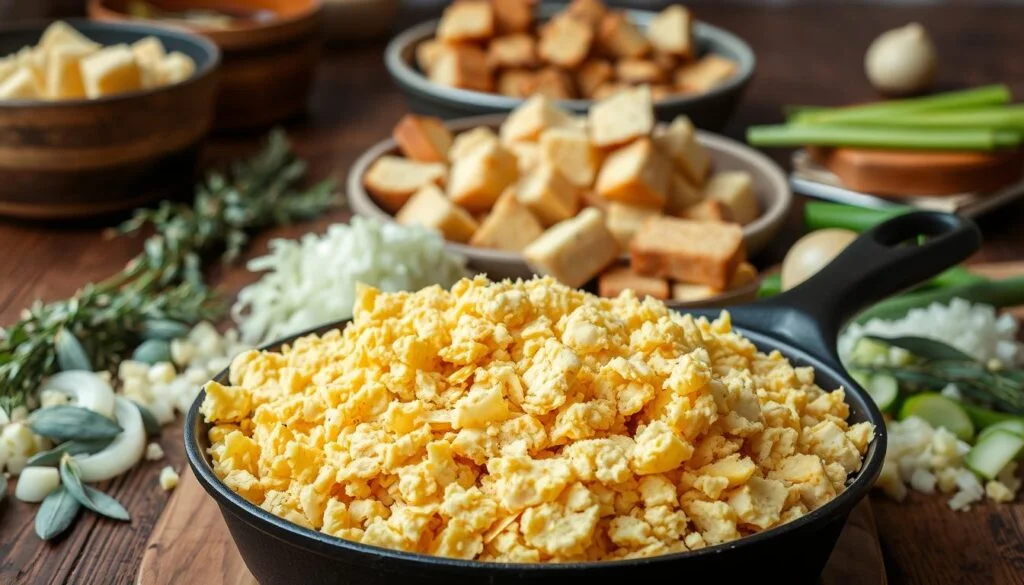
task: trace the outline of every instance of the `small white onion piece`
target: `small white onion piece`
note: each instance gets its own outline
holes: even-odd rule
[[[114,417],[114,402],[115,394],[110,384],[97,374],[85,371],[67,371],[56,374],[48,379],[41,387],[41,391],[50,390],[60,392],[73,398],[76,406],[88,409],[108,417]]]
[[[128,471],[142,459],[146,444],[146,435],[141,415],[133,403],[121,397],[115,397],[115,412],[116,420],[123,430],[105,449],[95,454],[75,456],[75,461],[79,464],[82,480],[86,482],[95,482],[110,479]]]
[[[27,467],[21,471],[15,490],[15,497],[22,501],[30,503],[37,503],[41,502],[60,485],[60,478],[58,469],[53,467]]]

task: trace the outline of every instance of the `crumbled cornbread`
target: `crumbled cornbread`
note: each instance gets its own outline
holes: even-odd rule
[[[396,549],[482,561],[557,562],[650,556],[722,543],[790,521],[825,504],[845,488],[848,475],[858,470],[874,429],[845,422],[849,412],[841,388],[829,393],[815,385],[811,368],[795,368],[778,352],[766,354],[732,330],[728,312],[713,322],[673,312],[657,299],[638,300],[628,291],[611,300],[568,288],[549,278],[493,283],[479,277],[461,280],[449,291],[434,286],[415,293],[386,293],[367,287],[359,291],[352,324],[321,336],[306,336],[277,352],[251,351],[237,356],[230,368],[230,387],[210,381],[201,413],[214,424],[209,433],[215,472],[232,490],[281,518],[345,539]]]

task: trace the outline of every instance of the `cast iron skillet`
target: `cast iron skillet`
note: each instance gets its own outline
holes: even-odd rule
[[[930,212],[917,212],[892,219],[861,235],[827,267],[798,288],[761,303],[731,308],[734,326],[765,352],[776,349],[797,365],[814,367],[818,384],[829,390],[844,386],[852,422],[870,421],[877,429],[861,470],[851,479],[845,492],[814,512],[776,528],[731,542],[695,551],[635,560],[560,564],[479,563],[406,553],[345,541],[294,525],[254,506],[225,486],[213,473],[207,454],[209,428],[197,411],[205,395],[201,392],[186,417],[185,438],[188,460],[200,483],[216,501],[247,566],[262,585],[341,583],[366,584],[544,583],[565,585],[570,579],[609,580],[630,579],[636,582],[682,583],[704,578],[726,583],[757,582],[766,577],[784,577],[787,583],[810,583],[819,577],[851,509],[867,495],[882,466],[886,442],[884,419],[869,397],[848,375],[838,360],[834,342],[842,324],[859,309],[915,285],[964,260],[980,246],[980,233],[972,223],[953,215]],[[320,333],[346,325],[341,321],[301,334]],[[716,318],[717,310],[690,310],[695,315]],[[298,336],[266,346],[273,350]],[[225,383],[226,371],[215,379]],[[919,235],[929,236],[918,245]]]

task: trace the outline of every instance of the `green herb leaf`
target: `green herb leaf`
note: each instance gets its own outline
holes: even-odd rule
[[[152,412],[144,406],[132,400],[133,403],[139,411],[143,421],[145,430],[148,436],[153,437],[159,436],[161,433],[161,425]]]
[[[130,514],[116,499],[96,489],[89,486],[84,486],[85,491],[93,505],[87,506],[95,512],[112,519],[126,522],[130,521]]]
[[[73,522],[80,508],[80,504],[63,485],[45,497],[35,517],[35,531],[42,540],[50,540],[63,533]]]
[[[36,410],[28,417],[27,422],[34,433],[48,438],[60,440],[79,440],[112,439],[122,432],[122,428],[114,421],[88,409],[69,405],[59,405]]]
[[[92,365],[87,353],[80,342],[69,330],[62,328],[57,333],[54,340],[58,364],[61,371],[83,370],[88,371],[93,371]]]
[[[29,458],[26,463],[27,466],[37,466],[54,467],[58,465],[65,453],[72,456],[82,454],[92,454],[101,451],[111,443],[113,439],[95,439],[91,440],[73,440],[64,442],[49,450],[38,453]]]
[[[83,506],[95,512],[116,520],[129,521],[130,516],[123,506],[115,499],[93,488],[84,485],[77,463],[69,456],[64,456],[60,464],[60,473],[62,484],[71,495],[75,499]]]
[[[905,336],[890,338],[874,335],[865,335],[870,339],[893,346],[901,348],[920,358],[930,361],[957,361],[976,362],[975,358],[956,348],[939,341],[929,338],[910,336]]]
[[[133,360],[145,363],[152,365],[161,362],[172,362],[169,342],[161,339],[151,339],[144,342],[138,346],[131,356]]]
[[[145,340],[164,340],[168,341],[185,337],[189,333],[190,329],[186,324],[177,321],[166,319],[152,319],[145,322],[140,333],[141,337]]]

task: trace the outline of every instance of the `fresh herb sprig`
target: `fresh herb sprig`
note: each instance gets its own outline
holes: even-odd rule
[[[72,346],[78,341],[94,369],[112,368],[153,325],[170,321],[187,324],[218,317],[227,307],[204,283],[203,270],[204,259],[219,250],[225,263],[236,260],[254,230],[310,218],[331,207],[335,199],[333,181],[324,181],[303,192],[297,186],[306,173],[306,164],[295,156],[283,131],[273,130],[261,152],[230,167],[226,173],[210,172],[198,187],[193,203],[164,202],[154,209],[143,209],[119,227],[109,232],[111,236],[133,234],[150,227],[154,233],[144,241],[143,252],[127,263],[122,271],[101,282],[87,284],[71,298],[45,304],[39,301],[23,312],[18,322],[0,330],[0,407],[7,411],[26,402],[45,376],[58,370],[58,344],[63,337]]]

